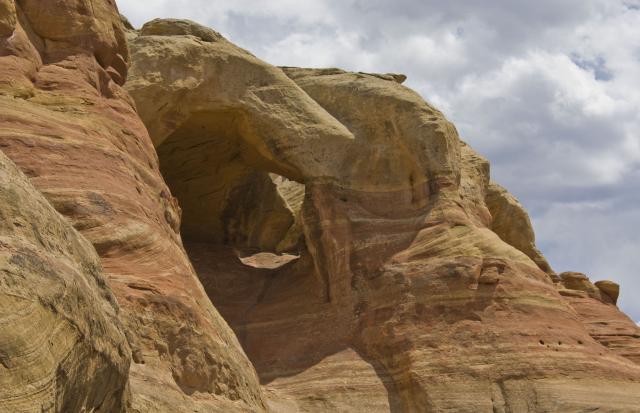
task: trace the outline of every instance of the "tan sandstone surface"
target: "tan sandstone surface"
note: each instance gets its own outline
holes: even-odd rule
[[[38,256],[53,254],[51,242],[80,246],[54,251],[56,259],[75,271],[77,301],[93,297],[88,313],[70,304],[73,320],[96,320],[88,335],[65,333],[65,322],[49,307],[36,308],[52,329],[60,324],[60,339],[78,367],[65,380],[48,386],[68,404],[53,404],[46,411],[82,411],[183,412],[635,412],[640,404],[640,331],[615,305],[619,289],[613,282],[592,283],[578,272],[556,275],[537,248],[529,217],[516,198],[490,180],[489,163],[458,138],[456,128],[436,109],[403,85],[404,75],[352,73],[336,69],[275,68],[236,46],[213,30],[185,20],[153,20],[138,30],[124,27],[111,0],[0,0],[0,148],[82,236],[71,230],[21,175],[15,183],[29,192],[22,204],[41,205],[26,215],[1,198],[2,238],[8,233],[8,249],[23,242],[34,243]],[[25,330],[15,329],[0,335],[0,380],[11,382],[11,394],[22,394],[23,411],[40,411],[39,399],[29,405],[28,386],[27,367],[4,372],[7,349],[18,364],[22,355],[15,345]],[[43,216],[60,224],[45,244],[9,224],[17,217],[36,229]],[[15,298],[2,299],[11,264],[0,260],[0,318],[17,315]],[[49,367],[32,370],[47,379],[66,353],[47,354],[41,345],[34,354],[49,358]],[[60,273],[51,287],[37,286],[37,295],[64,293],[70,275]],[[28,283],[43,277],[39,268],[22,267]],[[87,368],[100,372],[85,382]],[[96,361],[96,347],[108,355]],[[0,180],[7,164],[0,157]],[[98,252],[106,284],[95,259]],[[104,404],[106,390],[116,392]]]
[[[640,348],[637,343],[640,338],[640,328],[628,317],[617,308],[616,304],[619,292],[619,286],[611,281],[598,281],[593,285],[585,274],[573,272],[560,273],[561,281],[558,285],[560,294],[577,313],[592,337],[613,352],[640,364]]]
[[[204,207],[214,225],[207,228],[208,237],[184,232],[185,246],[208,294],[235,331],[258,374],[275,411],[513,412],[528,411],[633,411],[640,402],[640,367],[599,339],[573,305],[558,291],[565,289],[537,249],[527,213],[511,195],[490,181],[488,163],[460,141],[453,125],[415,93],[399,84],[403,77],[344,72],[338,69],[282,69],[294,83],[284,80],[281,73],[216,34],[200,35],[207,30],[186,22],[156,20],[129,34],[132,62],[127,89],[135,100],[159,153],[161,169],[184,211],[184,222],[197,222]],[[295,258],[284,259],[274,240],[261,246],[224,236],[235,226],[225,212],[230,206],[257,216],[266,205],[280,212],[274,188],[251,203],[234,201],[235,187],[262,188],[265,173],[276,173],[304,185],[304,201],[297,215],[304,236],[287,250]],[[243,259],[261,249],[280,265],[246,266]],[[252,220],[251,228],[259,233],[272,229],[264,220]],[[638,346],[638,339],[629,333],[630,347]],[[309,120],[327,125],[305,127]],[[314,108],[308,96],[323,108]],[[286,223],[275,232],[283,235]]]
[[[114,297],[106,285],[97,254],[89,242],[80,235],[54,209],[5,155],[0,152],[0,412],[125,412],[128,400],[128,373],[131,356],[118,315],[118,307]]]
[[[184,251],[178,234],[180,210],[161,177],[155,150],[130,98],[120,85],[126,77],[128,52],[120,19],[113,1],[99,0],[70,0],[50,2],[2,0],[2,26],[0,44],[0,149],[22,169],[34,185],[93,245],[100,255],[105,276],[121,308],[120,315],[133,355],[130,372],[133,412],[144,412],[200,410],[227,412],[263,411],[264,403],[256,374],[233,333],[212,305],[201,286]],[[82,399],[85,394],[79,391],[75,397]]]

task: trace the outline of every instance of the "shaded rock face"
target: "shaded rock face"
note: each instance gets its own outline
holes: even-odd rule
[[[91,244],[75,231],[54,209],[5,155],[0,153],[0,412],[124,412],[129,398],[127,383],[131,355],[118,314],[119,310],[114,297],[106,284],[98,257]]]
[[[0,22],[0,148],[29,177],[31,182],[93,245],[100,256],[106,279],[121,308],[119,317],[125,329],[134,360],[130,368],[131,410],[138,412],[199,410],[232,412],[263,411],[264,403],[256,374],[233,333],[212,305],[196,276],[181,243],[179,234],[180,210],[161,176],[154,147],[129,95],[122,87],[128,71],[128,50],[123,29],[114,2],[109,0],[17,1],[2,0]],[[127,374],[125,361],[115,368],[110,383],[99,370],[94,382],[91,367],[107,369],[90,358],[74,374],[85,376],[86,385],[69,388],[78,405],[59,404],[47,411],[78,411],[84,397],[89,397],[88,408],[106,391],[111,391],[118,383],[118,374]],[[81,341],[70,331],[60,338],[81,357],[95,357],[90,351],[80,348]],[[52,368],[67,349],[63,346],[51,361]],[[105,387],[100,389],[99,380],[104,380]]]
[[[530,221],[524,209],[508,192],[490,181],[488,162],[460,140],[453,125],[414,92],[401,85],[402,76],[350,73],[337,69],[274,68],[194,23],[156,20],[128,35],[133,60],[127,87],[159,153],[161,169],[183,209],[185,247],[208,295],[235,331],[258,374],[273,412],[371,411],[390,412],[514,412],[606,410],[631,413],[640,403],[640,367],[633,362],[640,343],[636,328],[616,309],[613,285],[593,286],[593,295],[566,293],[575,286],[556,276],[536,247]],[[597,332],[599,314],[608,318],[608,328]],[[615,329],[624,329],[625,340],[612,341]]]

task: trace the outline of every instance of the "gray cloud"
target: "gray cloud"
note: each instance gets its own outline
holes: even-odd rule
[[[213,2],[206,0],[119,0],[120,9],[137,26],[155,17],[189,18],[217,29],[234,42],[273,64],[305,66],[336,66],[352,70],[407,73],[408,84],[441,109],[455,122],[464,139],[491,160],[493,177],[510,189],[530,210],[537,232],[538,242],[556,270],[578,270],[598,279],[612,279],[622,284],[621,307],[639,322],[640,302],[633,297],[640,292],[640,156],[640,2],[636,0],[541,0],[443,1],[321,0],[306,3],[295,0],[221,0]]]

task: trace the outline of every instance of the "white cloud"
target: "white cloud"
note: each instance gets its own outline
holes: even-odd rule
[[[588,273],[594,281],[605,279],[615,280],[622,284],[622,294],[619,304],[635,317],[640,313],[640,302],[636,299],[637,291],[640,291],[640,279],[637,275],[637,268],[640,268],[640,233],[634,230],[640,219],[640,209],[636,208],[626,209],[621,205],[626,200],[613,198],[597,201],[553,202],[547,210],[535,219],[538,240],[546,252],[547,258],[554,262],[557,271],[580,270]]]
[[[260,57],[275,64],[286,65],[296,61],[305,61],[305,66],[316,67],[327,67],[336,66],[336,62],[344,62],[349,61],[354,67],[358,67],[362,70],[368,70],[375,66],[374,62],[376,57],[361,47],[363,40],[358,33],[338,31],[330,38],[304,33],[294,33],[271,45],[266,45]],[[310,55],[309,50],[316,51]]]
[[[491,160],[493,176],[507,187],[531,210],[541,246],[555,268],[579,270],[595,277],[612,278],[622,285],[621,306],[639,320],[640,308],[631,298],[640,293],[637,274],[640,239],[640,111],[640,0],[507,0],[442,2],[437,0],[318,0],[310,3],[293,0],[260,1],[256,0],[148,0],[118,0],[121,10],[137,26],[154,17],[189,18],[213,27],[233,41],[274,64],[305,66],[335,66],[353,70],[407,73],[408,84],[445,112],[468,142]]]

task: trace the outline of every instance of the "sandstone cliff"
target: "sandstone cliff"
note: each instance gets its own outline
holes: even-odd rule
[[[128,398],[128,373],[131,355],[118,316],[118,307],[114,297],[106,286],[98,257],[91,245],[69,225],[31,184],[25,176],[0,151],[0,412],[65,412],[78,411],[124,412]]]
[[[76,376],[49,386],[65,402],[46,406],[51,411],[80,411],[81,406],[98,411],[169,412],[179,411],[262,412],[530,412],[635,411],[640,402],[640,330],[616,308],[617,286],[607,282],[594,284],[576,272],[556,275],[537,248],[528,214],[511,194],[490,180],[489,163],[459,139],[455,126],[417,94],[402,85],[403,75],[351,73],[336,69],[275,68],[227,41],[217,32],[185,20],[153,20],[137,31],[123,27],[114,4],[106,0],[65,0],[52,4],[27,0],[0,0],[0,146],[52,205],[81,233],[57,231],[49,236],[65,246],[72,233],[84,247],[63,254],[66,263],[86,282],[74,294],[95,304],[86,313],[71,305],[72,318],[97,317],[95,332],[77,337],[60,329],[67,351],[79,365]],[[19,372],[0,368],[0,377],[12,386],[0,388],[0,405],[18,400],[21,411],[41,411],[40,399],[30,402]],[[46,205],[24,216],[1,197],[4,222],[20,218],[36,226],[44,216],[65,223]],[[20,358],[21,330],[11,330],[0,338],[0,360]],[[82,236],[90,241],[100,257],[106,286],[97,266],[88,271],[82,263],[96,256]],[[30,191],[24,202],[45,202],[23,177],[16,184]],[[34,371],[45,377],[66,359],[56,352],[48,368]],[[31,239],[7,226],[11,245]],[[43,294],[69,290],[61,283],[35,290]],[[94,361],[94,340],[101,343],[108,356]],[[101,372],[88,382],[79,379],[88,368]],[[21,270],[36,281],[40,270],[22,266]],[[47,256],[50,246],[36,244],[36,256]],[[61,323],[45,305],[40,316]],[[14,298],[8,298],[6,313],[16,316]],[[1,261],[3,274],[11,274],[11,263]],[[104,404],[106,389],[115,395]]]
[[[200,284],[182,247],[178,232],[180,217],[179,207],[161,177],[154,148],[129,96],[120,86],[126,79],[128,51],[119,15],[112,0],[69,0],[53,2],[3,0],[0,65],[0,147],[29,177],[34,186],[91,242],[100,256],[106,279],[121,308],[120,319],[125,328],[133,356],[130,377],[133,411],[181,411],[190,406],[211,411],[263,411],[264,405],[256,374],[233,333],[212,305]],[[75,397],[81,400],[86,395],[80,391]]]

